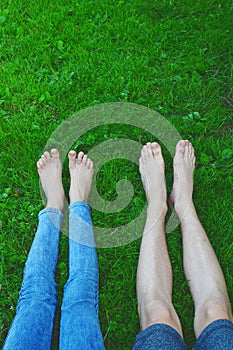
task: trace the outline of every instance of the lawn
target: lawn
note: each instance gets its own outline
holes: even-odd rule
[[[197,0],[151,0],[111,1],[103,0],[11,1],[1,0],[0,8],[1,54],[0,95],[0,138],[1,142],[0,169],[0,245],[1,253],[0,276],[0,345],[4,341],[16,309],[18,294],[22,280],[23,267],[37,227],[37,213],[43,208],[35,163],[42,153],[53,132],[72,115],[88,107],[97,106],[102,103],[124,102],[144,106],[158,112],[174,126],[183,139],[188,138],[194,145],[197,159],[194,198],[198,213],[217,255],[225,275],[231,301],[233,303],[233,275],[232,202],[230,196],[233,179],[232,164],[232,109],[233,105],[232,70],[233,36],[232,29],[233,1]],[[120,247],[98,248],[100,276],[100,309],[99,313],[106,349],[131,350],[136,334],[140,331],[135,288],[136,271],[140,245],[140,238]],[[122,177],[131,181],[135,192],[131,208],[112,218],[115,226],[132,221],[146,202],[137,167],[128,160],[120,159],[105,164],[97,176],[99,192],[104,199],[110,201],[117,199],[115,185]],[[178,227],[166,235],[174,276],[174,304],[182,323],[185,339],[190,350],[194,342],[193,323],[194,308],[182,267],[182,248],[180,231]],[[119,137],[134,140],[140,145],[154,140],[154,136],[146,131],[129,125],[114,124],[94,128],[72,143],[74,148],[87,152],[103,141]],[[56,277],[60,304],[64,285],[68,276],[67,265],[67,236],[61,235],[59,260]],[[172,157],[162,143],[166,165],[166,177],[169,192],[172,185]],[[92,215],[95,225],[106,227],[109,223],[109,216],[97,212]],[[58,349],[59,323],[59,311],[58,307],[53,340],[53,349]],[[64,185],[68,199],[69,181],[66,158],[64,165]]]

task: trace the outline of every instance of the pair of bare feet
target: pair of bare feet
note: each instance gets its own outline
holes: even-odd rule
[[[142,148],[140,160],[140,171],[148,202],[148,210],[160,211],[166,215],[167,209],[167,201],[166,188],[164,176],[164,162],[161,149],[158,143],[154,142],[149,142]],[[170,204],[174,205],[176,211],[179,217],[183,213],[188,204],[192,201],[193,181],[193,173],[195,166],[195,159],[193,145],[187,140],[180,140],[176,147],[176,151],[173,163],[174,167],[174,183],[172,192],[169,199]],[[41,183],[47,199],[47,203],[46,207],[52,207],[62,211],[64,207],[64,191],[62,183],[62,167],[58,150],[52,148],[50,156],[49,152],[45,152],[37,163],[38,172],[40,177]],[[70,151],[68,155],[69,159],[69,166],[71,181],[69,194],[70,198],[70,204],[79,200],[87,202],[91,187],[94,171],[93,162],[83,152],[79,152],[77,156],[75,151]]]
[[[57,149],[51,149],[51,156],[47,150],[37,162],[37,167],[42,186],[46,196],[47,201],[46,208],[51,207],[63,211],[64,207],[64,191],[62,183],[62,166],[59,153]],[[75,151],[70,151],[68,155],[69,159],[69,167],[71,180],[69,193],[70,199],[70,204],[78,200],[87,202],[88,196],[90,192],[94,170],[93,163],[83,152],[79,152],[77,157]]]
[[[148,206],[148,211],[159,214],[164,218],[167,211],[167,194],[164,173],[165,167],[161,149],[158,143],[154,142],[152,143],[148,142],[142,149],[140,160],[140,171],[145,191],[147,196]],[[181,219],[189,207],[193,205],[192,199],[193,185],[193,174],[195,166],[195,162],[194,149],[191,143],[187,140],[180,140],[176,146],[176,152],[173,160],[174,174],[174,182],[172,191],[168,201],[169,205],[174,207],[179,218]]]

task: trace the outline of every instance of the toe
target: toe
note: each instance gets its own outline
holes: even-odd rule
[[[84,151],[83,153],[82,151],[78,153],[78,158],[77,158],[79,165],[81,163],[84,156]]]
[[[153,142],[151,148],[152,146],[152,151],[154,156],[159,155],[157,154],[161,153],[161,149],[160,145],[156,142]]]
[[[152,146],[151,142],[146,142],[148,143],[144,146],[145,148],[145,154],[146,158],[149,158],[153,155],[152,150]]]
[[[153,155],[152,151],[151,142],[146,142],[148,143],[144,146],[143,147],[144,154],[145,158],[149,158]]]
[[[193,160],[193,167],[195,167],[196,157],[194,155]]]
[[[41,170],[44,166],[44,164],[42,158],[38,161],[40,168]]]
[[[192,153],[192,145],[190,141],[188,144],[188,150],[189,156],[191,159]]]
[[[59,158],[59,153],[57,149],[53,149],[52,148],[51,153],[54,159],[55,158]]]
[[[189,145],[187,142],[185,145],[184,153],[184,157],[187,157],[185,158],[189,157]]]
[[[176,148],[176,152],[183,156],[184,154],[186,142],[186,140],[181,140],[177,143]]]
[[[41,167],[39,159],[36,164],[37,165],[37,169],[40,170],[41,170]]]
[[[68,157],[71,162],[74,162],[76,158],[76,152],[73,150],[72,150],[68,153]]]
[[[44,167],[46,165],[47,161],[46,156],[45,158],[44,153],[41,157],[41,161],[42,161]]]
[[[84,155],[82,160],[82,164],[85,165],[86,165],[87,161],[87,155]]]
[[[47,160],[50,159],[50,155],[48,151],[45,151],[44,154],[44,156]]]
[[[194,156],[194,147],[192,145],[191,150],[191,157],[193,160]]]
[[[141,152],[141,157],[144,159],[146,156],[146,146],[143,146]]]
[[[89,170],[90,168],[91,161],[88,157],[87,159],[86,166]]]
[[[90,160],[90,169],[94,169],[93,168],[94,165],[92,160]]]
[[[72,150],[68,153],[69,162],[69,166],[71,170],[72,169],[75,167],[76,163],[76,152]]]

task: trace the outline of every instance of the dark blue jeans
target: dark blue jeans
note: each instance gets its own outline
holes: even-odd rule
[[[164,324],[154,324],[144,330],[138,334],[134,343],[133,350],[187,350],[186,344],[180,335],[176,330],[169,326]],[[198,338],[192,350],[228,350],[233,349],[233,323],[228,320],[216,320],[208,325],[202,332]]]
[[[38,350],[50,349],[57,301],[56,284],[54,278],[58,255],[59,235],[60,225],[63,218],[63,214],[54,208],[46,208],[39,213],[39,222],[37,231],[25,265],[24,276],[19,298],[16,314],[3,347],[4,350]],[[64,289],[64,294],[61,312],[60,337],[60,349],[68,350],[77,349],[83,350],[94,349],[104,349],[104,345],[98,317],[98,265],[89,206],[84,202],[78,201],[70,205],[69,267],[69,278]]]

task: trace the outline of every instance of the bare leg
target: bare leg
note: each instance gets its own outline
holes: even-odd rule
[[[140,160],[140,170],[144,187],[147,197],[148,202],[147,213],[147,218],[142,239],[137,274],[137,287],[138,309],[142,330],[153,324],[161,323],[169,325],[178,331],[182,337],[182,331],[179,319],[172,304],[172,271],[167,249],[164,227],[164,222],[167,211],[166,198],[166,188],[164,178],[164,162],[159,144],[155,143],[149,143],[143,147]]]
[[[190,286],[195,305],[195,313],[194,326],[196,337],[198,337],[204,328],[213,321],[220,319],[225,319],[232,320],[231,308],[224,278],[222,271],[212,247],[204,230],[199,220],[192,200],[193,182],[193,174],[195,163],[194,149],[190,142],[186,140],[182,140],[177,145],[174,160],[174,184],[170,199],[171,203],[173,203],[177,214],[181,222],[181,227],[183,239],[184,263],[185,274]]]

